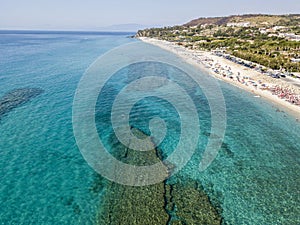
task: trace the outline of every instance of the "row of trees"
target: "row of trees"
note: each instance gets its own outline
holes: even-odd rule
[[[246,42],[242,40],[235,38],[227,38],[229,39],[224,39],[208,40],[207,42],[198,44],[198,48],[205,50],[210,50],[221,49],[226,50],[226,52],[240,58],[254,62],[276,70],[283,69],[292,72],[300,72],[300,63],[291,62],[291,58],[298,58],[300,54],[299,52],[300,48],[300,42],[290,41],[280,40],[282,41],[275,41],[271,40],[265,41],[260,41],[256,40],[252,43]]]
[[[182,44],[186,47],[191,48],[197,48],[207,50],[222,49],[231,54],[246,60],[252,61],[273,69],[280,69],[284,68],[288,71],[299,72],[300,70],[299,63],[291,62],[291,58],[300,58],[300,42],[285,40],[287,39],[276,36],[270,36],[266,34],[262,34],[258,27],[231,27],[212,25],[204,27],[200,26],[196,27],[186,27],[182,26],[158,28],[148,29],[138,32],[137,36],[143,36],[154,37],[170,41],[175,41]],[[298,29],[299,27],[293,25],[292,29]],[[286,20],[279,23],[280,24],[285,25]]]
[[[276,57],[276,58],[265,55],[254,54],[250,52],[237,51],[232,53],[235,56],[249,61],[254,62],[272,69],[277,70],[283,69],[289,72],[299,72],[300,70],[300,63],[294,63],[292,62],[288,59],[282,56],[280,56]]]

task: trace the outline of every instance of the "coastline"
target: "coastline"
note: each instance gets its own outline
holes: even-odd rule
[[[167,41],[144,37],[139,37],[138,39],[144,42],[154,45],[171,52],[180,57],[188,63],[195,66],[218,79],[254,94],[254,97],[261,97],[275,104],[294,116],[298,122],[300,119],[300,105],[298,106],[289,102],[284,99],[279,97],[271,92],[271,88],[275,92],[280,87],[292,90],[296,95],[300,96],[300,88],[295,84],[279,79],[275,79],[262,74],[254,69],[247,68],[222,57],[215,55],[211,52],[203,51],[190,50],[183,47]]]

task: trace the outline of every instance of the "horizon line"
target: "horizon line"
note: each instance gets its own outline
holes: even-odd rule
[[[9,32],[13,31],[22,32],[87,32],[85,33],[94,32],[98,32],[115,33],[135,33],[138,31],[133,31],[127,30],[129,31],[123,30],[119,30],[121,31],[115,30],[84,30],[76,29],[72,30],[66,29],[29,29],[12,29],[0,28],[0,32],[6,31]]]

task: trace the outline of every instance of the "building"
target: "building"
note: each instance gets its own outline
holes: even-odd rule
[[[237,23],[227,23],[227,27],[248,27],[252,24],[249,22],[241,22]]]
[[[296,63],[299,62],[300,62],[300,58],[294,59],[296,58],[292,58],[291,61],[292,62]]]
[[[293,33],[285,33],[284,36],[288,39],[294,41],[300,41],[300,35],[297,35]]]

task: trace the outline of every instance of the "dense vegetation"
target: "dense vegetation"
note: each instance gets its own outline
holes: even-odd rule
[[[146,29],[138,32],[137,36],[153,37],[174,42],[188,48],[204,50],[220,50],[237,57],[257,63],[272,69],[293,72],[300,72],[300,62],[293,62],[290,60],[300,58],[300,40],[295,40],[288,38],[287,34],[292,34],[296,36],[300,34],[300,15],[273,16],[267,15],[246,15],[242,16],[237,16],[210,18],[205,18],[194,20],[187,24],[182,26]],[[236,26],[229,26],[229,23],[236,23]],[[239,25],[247,22],[247,25]]]

